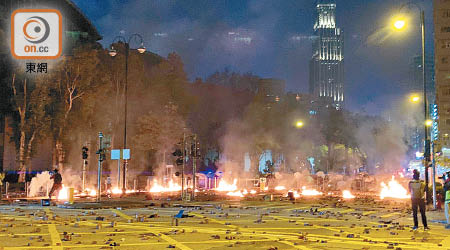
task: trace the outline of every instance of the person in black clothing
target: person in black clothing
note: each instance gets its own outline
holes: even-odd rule
[[[413,172],[413,178],[414,179],[409,182],[409,190],[411,194],[411,200],[413,213],[414,225],[413,230],[417,230],[418,228],[418,217],[417,213],[419,208],[421,215],[423,225],[425,230],[429,230],[429,229],[427,225],[427,221],[425,211],[426,210],[424,196],[426,186],[424,182],[420,180],[419,179],[420,175],[419,171],[415,169]]]
[[[59,192],[62,188],[62,177],[57,168],[56,170],[55,168],[54,173],[50,178],[51,179],[53,179],[53,185],[50,192],[49,193],[49,198],[50,200],[52,196],[55,192],[55,196],[58,197],[59,193]]]

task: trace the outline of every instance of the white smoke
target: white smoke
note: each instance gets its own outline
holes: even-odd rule
[[[34,177],[32,179],[29,188],[29,195],[30,197],[43,196],[47,195],[47,193],[51,188],[53,184],[53,180],[50,179],[51,175],[48,171],[44,171],[46,172],[39,173]]]

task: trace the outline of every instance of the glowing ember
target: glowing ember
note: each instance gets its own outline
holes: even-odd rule
[[[286,188],[283,186],[276,186],[275,189],[277,191],[285,190]]]
[[[89,191],[89,195],[92,196],[96,196],[97,194],[96,190],[93,189]]]
[[[56,199],[61,200],[68,200],[68,188],[63,185],[62,189],[59,191],[58,198]]]
[[[236,191],[232,192],[228,192],[227,194],[228,196],[239,197],[244,197],[243,193],[240,191]]]
[[[303,185],[301,195],[306,196],[313,196],[322,195],[322,192],[320,192],[314,189],[308,189],[304,186]]]
[[[112,194],[122,194],[122,190],[117,187],[114,187],[111,191]]]
[[[150,188],[149,192],[155,193],[156,192],[174,192],[181,191],[181,186],[176,183],[173,182],[173,180],[170,180],[167,187],[166,187],[159,185],[157,181],[155,180],[152,187]],[[133,192],[135,192],[134,190]]]
[[[352,194],[351,193],[349,190],[344,190],[342,193],[344,199],[352,199],[356,197]]]
[[[236,191],[237,189],[237,179],[234,179],[233,184],[230,184],[225,181],[226,180],[221,179],[218,186],[215,190],[220,191],[225,191],[229,192]]]
[[[399,183],[395,180],[394,176],[393,175],[387,186],[384,182],[380,183],[382,188],[380,194],[380,198],[383,199],[387,197],[390,198],[394,198],[403,199],[410,198],[410,196],[405,188]]]

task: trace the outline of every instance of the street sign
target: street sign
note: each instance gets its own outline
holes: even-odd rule
[[[129,160],[130,158],[130,149],[123,149],[123,159],[125,160]]]
[[[115,149],[111,150],[111,160],[119,160],[120,158],[120,151],[122,150],[118,149]]]

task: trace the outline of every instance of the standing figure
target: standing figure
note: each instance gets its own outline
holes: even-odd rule
[[[418,208],[419,208],[421,215],[423,225],[425,230],[429,230],[428,226],[427,225],[427,221],[425,211],[426,210],[424,197],[426,186],[424,182],[424,181],[419,180],[420,176],[420,175],[419,171],[415,169],[413,172],[413,178],[414,179],[409,182],[409,190],[411,194],[411,198],[412,208],[413,213],[414,225],[413,230],[417,230],[418,228],[418,217],[417,212]]]
[[[444,202],[445,213],[447,225],[445,227],[446,229],[450,229],[450,214],[449,216],[450,210],[450,172],[447,172],[444,176],[444,192],[445,204]]]
[[[49,198],[50,200],[52,196],[55,192],[55,196],[58,197],[59,193],[62,188],[62,177],[58,170],[59,169],[54,169],[54,174],[49,178],[52,179],[53,179],[53,185],[49,193]]]

